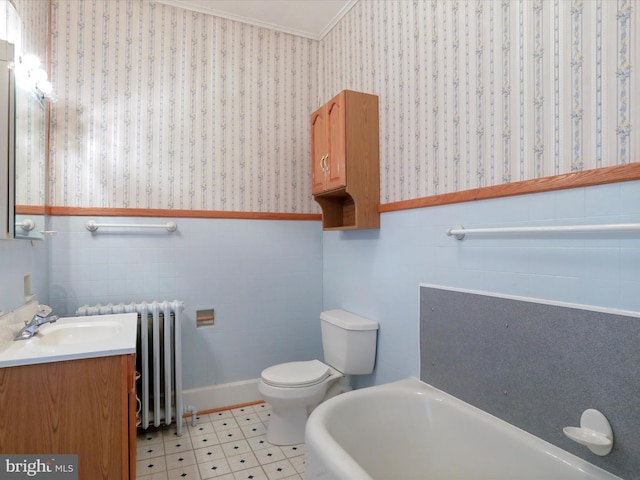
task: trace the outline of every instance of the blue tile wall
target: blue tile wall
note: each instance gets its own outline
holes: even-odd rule
[[[37,297],[40,303],[48,303],[49,299],[48,294],[49,290],[48,285],[49,274],[48,269],[48,245],[45,241],[9,240],[0,242],[0,311],[9,312],[23,304],[24,286],[24,274],[30,274],[32,291]]]
[[[30,270],[39,299],[49,301],[61,314],[71,314],[82,304],[148,300],[165,296],[186,301],[189,326],[185,328],[186,354],[185,388],[258,377],[261,366],[289,360],[322,356],[317,315],[322,309],[343,308],[380,322],[376,373],[356,381],[361,386],[419,375],[419,283],[427,283],[638,311],[640,307],[640,236],[630,233],[524,237],[472,237],[459,242],[445,235],[446,228],[459,223],[467,227],[640,221],[640,181],[623,183],[395,212],[382,214],[380,230],[321,233],[320,222],[307,222],[179,219],[179,234],[102,233],[93,236],[84,229],[86,217],[52,217],[50,228],[59,232],[55,237],[32,246],[28,241],[0,242],[0,309],[9,311],[21,303],[23,274]],[[194,330],[196,308],[216,307],[219,322],[214,328]],[[164,223],[166,219],[110,218],[104,221]],[[292,343],[286,328],[297,329]]]
[[[186,303],[183,327],[183,367],[184,389],[258,378],[262,369],[279,362],[319,358],[321,351],[319,315],[322,309],[322,238],[320,222],[223,219],[93,218],[100,223],[165,223],[173,219],[179,225],[176,234],[165,230],[101,229],[93,235],[84,228],[88,217],[52,217],[52,228],[59,232],[51,241],[50,269],[51,273],[50,298],[55,311],[71,316],[80,305],[179,299]],[[195,328],[195,311],[203,308],[216,308],[216,326]]]
[[[468,237],[461,241],[445,235],[447,228],[459,224],[469,228],[480,227],[640,222],[640,182],[636,181],[590,187],[394,212],[382,214],[380,231],[325,232],[324,237],[323,286],[325,308],[341,307],[380,322],[377,364],[374,375],[359,379],[359,385],[379,384],[419,374],[419,283],[424,283],[629,310],[640,312],[640,233],[611,233],[558,235],[482,236]]]

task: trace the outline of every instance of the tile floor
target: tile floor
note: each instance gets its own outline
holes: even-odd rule
[[[175,426],[152,431],[148,430],[139,434],[137,440],[137,478],[148,480],[196,479],[237,480],[251,479],[256,480],[273,480],[277,479],[300,480],[304,479],[304,444],[284,447],[275,446],[266,442],[266,427],[270,413],[270,407],[266,404],[261,404],[198,416],[195,428],[191,425],[191,421],[186,422],[182,436],[177,436]]]

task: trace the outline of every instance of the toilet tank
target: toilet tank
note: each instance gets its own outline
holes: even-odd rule
[[[343,310],[329,310],[321,313],[321,327],[324,356],[324,361],[331,366],[344,374],[352,375],[369,374],[373,372],[375,362],[377,331],[379,327],[378,323]]]

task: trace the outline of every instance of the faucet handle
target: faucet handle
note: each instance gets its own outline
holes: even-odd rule
[[[38,307],[37,315],[41,317],[47,317],[52,312],[52,308],[50,306],[42,304],[39,304]]]

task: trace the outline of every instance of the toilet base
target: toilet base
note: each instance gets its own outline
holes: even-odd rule
[[[304,443],[304,431],[308,415],[306,406],[294,408],[288,408],[283,411],[276,412],[272,410],[268,425],[266,438],[268,442],[274,445],[294,445]]]
[[[271,405],[272,409],[267,428],[267,441],[274,445],[295,445],[304,443],[305,428],[308,417],[314,408],[323,401],[339,394],[351,390],[350,375],[344,375],[334,369],[332,376],[324,383],[316,386],[314,391],[309,392],[308,388],[302,389],[283,389],[276,387],[272,387],[261,382],[258,388],[265,400]]]

